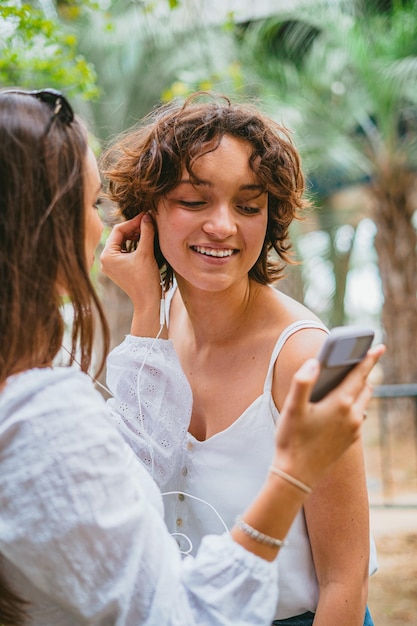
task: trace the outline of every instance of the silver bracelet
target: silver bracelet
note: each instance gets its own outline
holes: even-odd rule
[[[312,488],[295,478],[285,472],[279,468],[273,465],[271,465],[269,469],[270,472],[275,474],[279,476],[285,480],[298,488],[308,494],[312,493]]]
[[[260,543],[274,547],[281,547],[287,545],[287,541],[274,538],[267,535],[255,529],[247,523],[240,517],[237,517],[235,522],[237,527],[241,529],[243,532],[254,540]]]

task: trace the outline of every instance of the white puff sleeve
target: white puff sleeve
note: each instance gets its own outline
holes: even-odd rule
[[[174,473],[181,446],[188,429],[192,407],[192,393],[171,341],[160,339],[145,338],[128,335],[123,342],[110,353],[107,360],[107,385],[113,396],[108,402],[108,408],[120,431],[135,453],[147,467],[160,487],[166,484]]]
[[[156,486],[107,417],[104,403],[86,376],[70,371],[50,372],[45,368],[28,376],[20,375],[0,397],[0,549],[7,578],[12,579],[17,593],[29,601],[28,610],[32,626],[233,626],[267,626],[271,622],[277,600],[277,567],[241,548],[228,535],[205,537],[196,558],[181,559],[177,544],[169,534],[163,521],[161,499]]]

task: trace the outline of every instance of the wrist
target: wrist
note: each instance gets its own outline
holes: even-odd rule
[[[270,467],[275,467],[303,484],[312,490],[314,489],[324,472],[323,467],[310,458],[306,459],[304,455],[299,456],[278,452],[273,459]],[[317,457],[319,457],[321,453],[317,452]]]
[[[142,310],[138,313],[134,312],[132,320],[130,333],[134,336],[143,337],[149,337],[154,338],[158,336],[163,339],[168,339],[168,330],[165,324],[161,324],[160,319],[159,307],[157,310],[147,312]]]
[[[277,476],[305,494],[309,495],[313,490],[311,486],[285,471],[279,467],[279,465],[272,464],[269,468],[269,473]]]
[[[285,545],[285,539],[296,515],[301,509],[307,494],[301,490],[297,489],[279,476],[269,473],[263,488],[254,502],[242,515],[242,521],[250,528],[242,528],[241,524],[235,524],[231,532],[233,538],[247,549],[267,560],[274,560],[281,545]],[[255,530],[254,534],[250,529]]]

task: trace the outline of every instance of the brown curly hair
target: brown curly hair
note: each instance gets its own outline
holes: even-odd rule
[[[118,217],[130,219],[141,212],[156,211],[158,200],[178,185],[184,166],[192,178],[192,166],[199,157],[216,149],[225,134],[248,142],[253,147],[249,163],[268,195],[268,222],[266,236],[260,256],[249,272],[249,277],[262,284],[268,284],[281,278],[285,263],[291,263],[289,233],[289,227],[293,219],[300,219],[300,212],[309,206],[309,201],[304,197],[305,181],[299,154],[292,141],[290,133],[287,129],[263,114],[252,104],[232,103],[227,96],[196,92],[183,103],[173,102],[158,107],[131,129],[123,133],[102,155],[101,166],[107,181],[107,195],[116,204]],[[173,271],[164,258],[156,238],[155,255],[164,275],[165,288],[171,284]]]

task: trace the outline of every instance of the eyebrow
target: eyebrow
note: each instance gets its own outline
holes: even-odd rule
[[[179,185],[182,184],[189,184],[193,186],[199,186],[199,185],[208,187],[212,187],[214,185],[211,182],[196,178],[195,181],[188,179],[183,179],[179,181]],[[266,191],[262,185],[258,184],[246,184],[248,185],[243,185],[239,187],[239,191]]]

